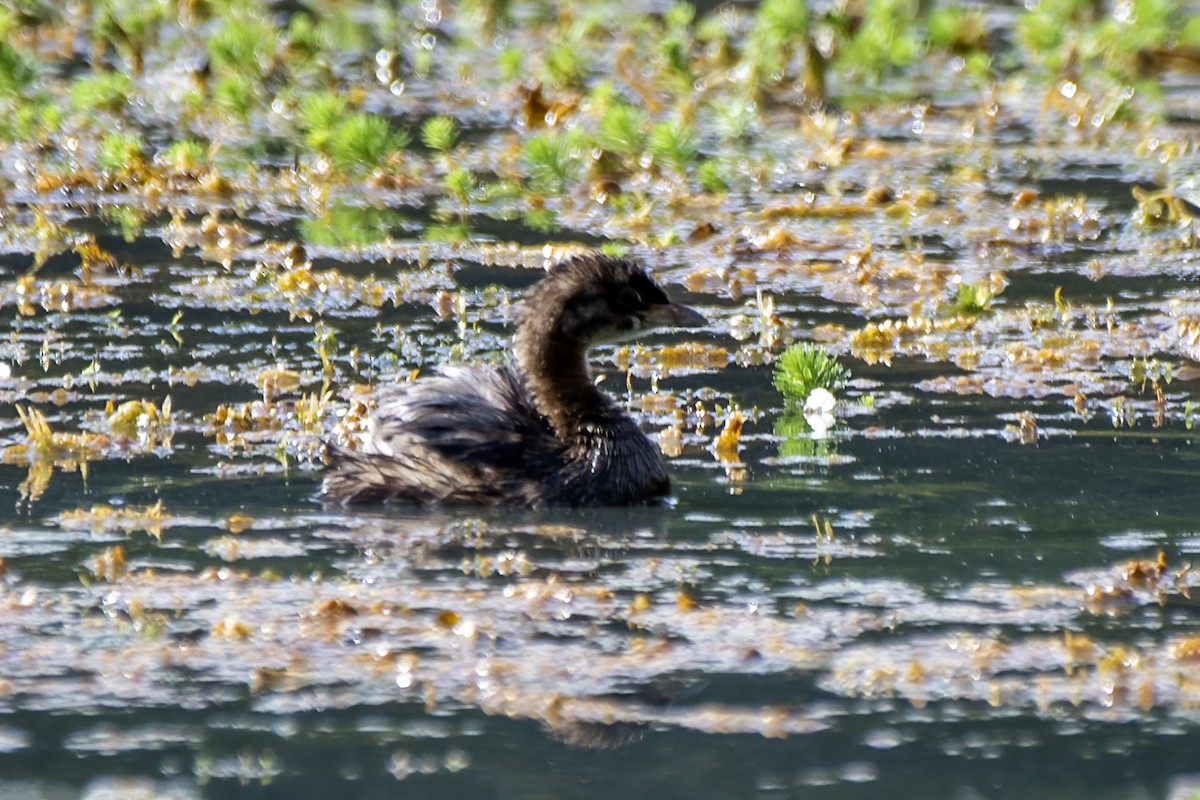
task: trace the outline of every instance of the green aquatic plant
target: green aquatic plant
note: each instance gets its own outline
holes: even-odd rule
[[[298,108],[300,125],[304,132],[306,144],[311,148],[318,151],[326,151],[333,134],[334,130],[345,118],[348,112],[348,105],[342,97],[331,92],[326,91],[306,95],[301,98]]]
[[[932,7],[925,21],[926,38],[931,48],[962,54],[987,49],[987,44],[984,15],[978,10],[968,10],[955,5]]]
[[[50,135],[57,132],[61,127],[62,113],[48,96],[42,95],[22,102],[10,116],[0,115],[0,139],[11,141],[19,141],[45,143]]]
[[[188,139],[172,142],[155,158],[177,172],[186,174],[195,172],[205,166],[208,160],[208,147],[199,141]]]
[[[471,232],[465,224],[459,223],[451,224],[434,224],[426,226],[423,232],[423,240],[431,242],[439,242],[457,244],[469,241],[471,237]]]
[[[523,224],[533,230],[545,235],[550,235],[558,230],[558,216],[553,210],[545,208],[532,208],[523,212],[520,217]]]
[[[301,239],[306,243],[334,247],[358,247],[376,244],[389,238],[403,223],[403,217],[394,210],[369,206],[357,206],[338,201],[331,204],[321,218],[305,218],[300,220]]]
[[[328,144],[329,153],[338,168],[363,167],[372,169],[381,166],[390,155],[406,147],[410,140],[406,133],[393,130],[386,118],[366,112],[353,112],[333,129]]]
[[[77,111],[88,111],[100,109],[116,112],[121,110],[129,100],[129,96],[133,88],[132,80],[125,74],[114,71],[107,71],[78,77],[70,86],[70,106]]]
[[[578,41],[561,41],[552,45],[545,55],[545,74],[550,84],[562,87],[581,87],[590,65],[585,54],[586,48],[580,47]]]
[[[465,214],[469,205],[471,194],[476,187],[476,183],[470,171],[462,168],[456,168],[448,173],[443,180],[443,188],[447,195],[455,199],[459,204],[461,213]]]
[[[1138,392],[1144,392],[1148,382],[1156,392],[1161,392],[1160,383],[1171,384],[1174,370],[1172,364],[1168,362],[1163,362],[1156,358],[1134,358],[1129,365],[1129,381],[1131,385],[1138,387]]]
[[[220,78],[214,85],[212,90],[213,100],[217,108],[241,118],[247,117],[257,101],[257,89],[256,82],[251,78],[242,74],[229,74]]]
[[[0,96],[14,96],[22,93],[35,81],[37,73],[32,59],[23,52],[7,41],[0,40]]]
[[[957,313],[965,315],[978,315],[989,311],[994,296],[988,283],[983,282],[968,283],[964,282],[959,284],[954,308]]]
[[[647,149],[657,162],[665,164],[679,172],[684,172],[698,155],[695,132],[689,125],[678,121],[664,121],[656,125],[650,133]]]
[[[100,213],[101,218],[121,231],[123,239],[127,242],[134,242],[142,232],[147,214],[144,208],[130,205],[119,204],[104,207]]]
[[[287,37],[287,47],[288,55],[293,59],[297,58],[301,61],[307,61],[319,55],[322,49],[322,40],[321,31],[315,23],[312,17],[306,13],[298,13],[292,16],[288,24]]]
[[[641,109],[620,101],[612,101],[604,110],[594,137],[597,144],[606,150],[617,155],[628,158],[635,158],[640,155],[646,141],[647,113]]]
[[[679,38],[669,36],[660,43],[660,51],[666,66],[668,75],[682,81],[685,86],[694,83],[689,64],[689,52],[687,44]]]
[[[747,65],[751,68],[748,73],[752,85],[766,83],[785,76],[796,52],[805,48],[809,33],[809,15],[805,0],[764,0],[756,9],[746,52]]]
[[[710,105],[714,129],[723,142],[743,144],[751,138],[761,121],[758,105],[749,98],[739,96],[715,101]]]
[[[606,241],[600,245],[600,251],[606,255],[616,258],[625,258],[629,256],[630,251],[630,247],[628,243],[621,241]]]
[[[814,389],[821,388],[835,394],[842,389],[850,378],[850,372],[837,358],[815,344],[799,343],[791,346],[782,353],[776,361],[773,379],[774,385],[788,400],[803,403],[812,393]]]
[[[122,132],[114,132],[103,135],[99,143],[95,158],[96,167],[113,176],[127,175],[143,165],[145,150],[142,140],[136,133]]]
[[[710,11],[694,22],[694,37],[698,43],[719,53],[728,53],[733,42],[733,38],[737,31],[738,21],[731,15]]]
[[[695,23],[696,9],[693,3],[677,0],[667,7],[662,16],[663,24],[668,31],[678,34],[685,32]]]
[[[1186,19],[1179,29],[1179,40],[1181,44],[1194,47],[1200,46],[1200,15],[1192,15]]]
[[[658,40],[658,51],[663,66],[661,82],[665,88],[670,88],[680,94],[690,93],[697,77],[693,74],[691,59],[694,43],[693,24],[695,20],[696,10],[692,4],[684,2],[676,2],[667,8],[662,17],[662,30],[651,31],[650,35]]]
[[[480,199],[488,203],[503,203],[521,198],[525,194],[519,183],[507,180],[497,180],[483,183],[480,190]]]
[[[923,46],[915,24],[918,9],[915,0],[877,0],[864,6],[863,18],[857,28],[850,32],[836,58],[837,65],[841,68],[876,81],[893,69],[907,66],[916,62],[923,52]]]
[[[1114,9],[1095,25],[1093,46],[1097,62],[1117,80],[1137,84],[1139,92],[1158,91],[1160,86],[1157,80],[1145,80],[1149,75],[1167,69],[1166,62],[1156,63],[1156,57],[1177,50],[1187,54],[1200,45],[1200,19],[1188,5],[1166,0],[1130,0]]]
[[[1026,7],[1017,19],[1015,28],[1017,40],[1032,57],[1033,64],[1039,64],[1049,71],[1058,71],[1069,58],[1077,57],[1081,38],[1087,28],[1095,7],[1086,0],[1042,0]]]
[[[215,72],[237,74],[245,76],[262,74],[269,60],[273,56],[280,33],[268,22],[258,17],[247,14],[237,14],[230,17],[207,42],[207,51]]]
[[[502,80],[512,82],[523,74],[525,67],[524,51],[513,45],[508,45],[497,55],[496,66]]]
[[[926,20],[926,41],[929,49],[956,55],[962,57],[965,73],[981,83],[993,80],[993,58],[990,51],[984,16],[979,10],[965,10],[957,6],[940,6],[931,9]]]
[[[570,147],[565,136],[561,132],[553,131],[528,138],[522,150],[522,159],[529,174],[531,185],[535,190],[550,193],[563,193],[569,182],[575,179],[581,167],[580,158]]]
[[[134,75],[140,75],[143,69],[146,50],[157,41],[160,24],[167,18],[170,0],[97,0],[91,4],[92,18],[92,34],[95,52],[100,53],[110,45],[114,47],[125,61]]]
[[[360,52],[369,46],[372,41],[387,41],[386,28],[395,28],[404,17],[393,12],[389,13],[384,4],[374,4],[374,17],[371,26],[365,26],[360,20],[355,18],[354,12],[361,7],[353,3],[337,3],[322,6],[317,16],[316,35],[324,52]],[[393,34],[391,41],[397,39]]]
[[[724,176],[725,171],[723,163],[719,159],[711,158],[700,162],[697,171],[697,178],[705,191],[714,194],[718,194],[729,190],[729,185]]]
[[[469,15],[478,26],[480,31],[494,34],[499,30],[513,22],[512,11],[513,0],[465,0],[459,4],[465,16]]]
[[[766,39],[781,43],[796,40],[808,32],[808,10],[805,0],[765,0],[756,9],[754,23],[754,33],[760,40]]]
[[[421,129],[421,141],[426,147],[445,154],[453,147],[458,136],[458,127],[454,120],[446,116],[435,116],[426,120]]]

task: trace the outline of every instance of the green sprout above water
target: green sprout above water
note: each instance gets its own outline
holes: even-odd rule
[[[457,168],[450,171],[443,180],[443,188],[446,194],[458,203],[460,216],[465,216],[468,212],[471,196],[477,185],[475,180],[470,171],[462,168]]]
[[[178,174],[194,174],[200,172],[207,164],[209,160],[209,148],[204,144],[198,141],[189,139],[172,142],[155,156],[155,162],[166,166]]]
[[[650,135],[648,143],[648,149],[655,159],[679,172],[684,172],[689,164],[695,159],[698,153],[694,132],[690,126],[680,122],[665,121],[655,126]]]
[[[986,51],[987,43],[985,21],[984,15],[978,10],[966,10],[957,6],[950,5],[930,9],[926,24],[928,41],[932,47],[950,52],[962,54],[979,51]]]
[[[392,130],[388,120],[380,116],[364,112],[355,112],[333,129],[328,145],[329,153],[339,168],[347,168],[359,166],[371,169],[380,167],[389,156],[407,146],[410,140],[406,133]]]
[[[133,74],[140,75],[143,69],[146,51],[156,40],[160,23],[166,18],[168,11],[168,0],[96,0],[91,6],[93,25],[93,49],[99,51],[111,44],[128,65]]]
[[[551,193],[562,193],[579,172],[581,164],[578,155],[574,154],[563,135],[556,132],[534,136],[527,140],[522,152],[523,160],[528,171],[531,183],[536,190]]]
[[[724,167],[718,159],[706,159],[700,163],[697,172],[697,177],[702,188],[707,192],[714,194],[718,194],[729,190],[729,185],[724,176]]]
[[[626,242],[618,241],[606,241],[600,245],[600,251],[606,255],[616,258],[625,258],[629,256],[630,248]]]
[[[50,135],[58,131],[62,123],[62,114],[49,97],[38,97],[20,106],[10,118],[0,118],[0,138],[13,141],[22,140],[48,144]]]
[[[230,74],[221,78],[213,87],[213,99],[216,106],[220,109],[241,118],[246,118],[257,103],[257,90],[255,82],[250,78],[241,74]]]
[[[1162,362],[1156,358],[1134,358],[1130,364],[1129,371],[1129,378],[1131,385],[1138,386],[1138,391],[1144,392],[1148,383],[1158,392],[1161,383],[1171,383],[1173,376],[1173,368],[1171,364]]]
[[[131,79],[125,74],[112,71],[83,76],[77,79],[70,88],[70,103],[72,108],[78,111],[87,111],[99,109],[115,112],[120,111],[128,101],[133,85]]]
[[[791,346],[780,355],[776,362],[773,380],[775,387],[790,401],[802,403],[818,388],[824,389],[834,395],[844,387],[850,378],[850,371],[839,362],[837,358],[818,346],[810,343],[800,343]]]
[[[24,53],[5,41],[0,41],[0,96],[19,95],[36,79],[36,71],[31,60]]]
[[[545,71],[548,81],[554,85],[566,87],[574,87],[581,86],[589,67],[584,48],[579,47],[576,42],[564,41],[552,46],[545,55]]]
[[[121,231],[123,239],[127,242],[133,242],[142,232],[146,216],[145,210],[134,206],[124,205],[105,206],[100,212],[100,216]]]
[[[423,239],[430,242],[461,243],[470,240],[471,232],[463,223],[454,223],[452,224],[434,224],[426,226],[423,232]]]
[[[421,141],[427,148],[443,153],[448,152],[454,145],[458,136],[458,129],[454,120],[445,116],[436,116],[426,120],[421,129]]]
[[[217,72],[246,75],[259,75],[263,70],[266,62],[276,46],[278,34],[272,26],[262,20],[242,17],[229,20],[207,43],[207,50],[214,68]]]
[[[964,283],[959,284],[954,308],[957,313],[965,315],[976,315],[984,313],[990,310],[993,294],[987,282],[969,283]]]
[[[344,119],[348,111],[347,103],[343,98],[330,92],[320,92],[304,96],[299,103],[299,114],[300,124],[305,132],[305,139],[308,146],[316,150],[324,150],[328,145],[338,124]]]
[[[847,40],[837,60],[839,65],[852,73],[857,72],[876,81],[892,68],[907,66],[915,62],[920,55],[922,48],[916,32],[917,4],[911,0],[878,0],[864,6],[864,14],[860,26]]]
[[[136,134],[115,132],[107,134],[101,139],[95,158],[96,166],[103,171],[112,175],[126,175],[140,167],[144,159],[144,146],[140,138]]]
[[[754,23],[750,37],[759,78],[783,72],[791,61],[796,48],[801,47],[808,35],[809,23],[807,6],[804,0],[764,0],[755,13]]]
[[[648,120],[646,113],[642,110],[621,102],[615,102],[605,112],[600,120],[595,137],[596,143],[609,152],[628,158],[635,158],[640,155],[646,139],[646,128]]]
[[[502,78],[506,81],[516,80],[522,73],[524,69],[524,54],[519,48],[510,45],[501,51],[497,57],[496,66]]]

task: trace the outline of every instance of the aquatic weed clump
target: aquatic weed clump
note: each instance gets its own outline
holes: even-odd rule
[[[447,153],[454,145],[460,133],[454,120],[445,116],[436,116],[426,120],[421,129],[421,141],[426,147],[441,153]]]
[[[132,81],[126,74],[110,71],[80,77],[71,85],[69,95],[71,107],[77,111],[105,110],[118,113],[126,104],[133,89]]]
[[[308,94],[301,98],[298,105],[299,124],[305,136],[305,143],[311,148],[318,151],[325,151],[333,137],[334,129],[345,118],[349,108],[345,99],[331,92],[325,91]]]
[[[129,176],[143,165],[145,153],[144,146],[140,137],[136,133],[114,132],[106,134],[100,141],[95,159],[97,168],[115,177]]]
[[[0,96],[13,96],[20,95],[37,78],[37,71],[31,58],[7,42],[0,41]]]
[[[329,152],[336,166],[345,169],[356,167],[377,168],[393,153],[406,147],[410,140],[408,134],[392,130],[387,119],[377,115],[364,112],[355,112],[333,129],[329,142]]]
[[[954,308],[959,314],[974,315],[985,313],[990,310],[993,297],[993,293],[990,286],[986,282],[976,283],[970,283],[964,282],[959,285]]]
[[[688,124],[676,121],[666,121],[655,126],[648,139],[648,150],[656,161],[664,164],[681,173],[685,172],[688,165],[695,160],[699,152],[694,131]]]
[[[850,379],[850,371],[835,357],[819,346],[809,343],[800,343],[791,346],[780,355],[776,362],[773,380],[775,387],[790,401],[805,402],[816,389],[823,389],[834,394],[841,390]]]
[[[528,170],[531,184],[535,190],[553,194],[561,194],[565,192],[569,184],[579,172],[581,166],[579,156],[573,153],[564,136],[557,132],[551,132],[530,138],[523,149],[522,156]]]

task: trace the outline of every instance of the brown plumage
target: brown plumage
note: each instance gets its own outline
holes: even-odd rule
[[[376,502],[391,499],[412,503],[465,503],[499,505],[621,505],[651,501],[668,495],[671,485],[660,453],[625,412],[593,383],[585,353],[594,344],[621,340],[660,326],[696,327],[705,320],[691,308],[670,302],[663,290],[634,262],[598,255],[577,256],[553,267],[528,294],[518,317],[513,359],[501,366],[446,367],[436,376],[382,389],[360,449],[330,448],[332,464],[323,486],[323,499],[341,503]]]

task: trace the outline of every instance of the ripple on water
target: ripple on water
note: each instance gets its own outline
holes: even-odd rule
[[[1165,533],[1161,531],[1150,531],[1132,530],[1101,537],[1098,542],[1103,546],[1115,550],[1126,552],[1139,552],[1155,546],[1160,546],[1167,538]]]
[[[32,741],[32,735],[27,731],[18,728],[7,726],[0,726],[0,752],[5,753],[11,753],[19,751],[29,747]]]

